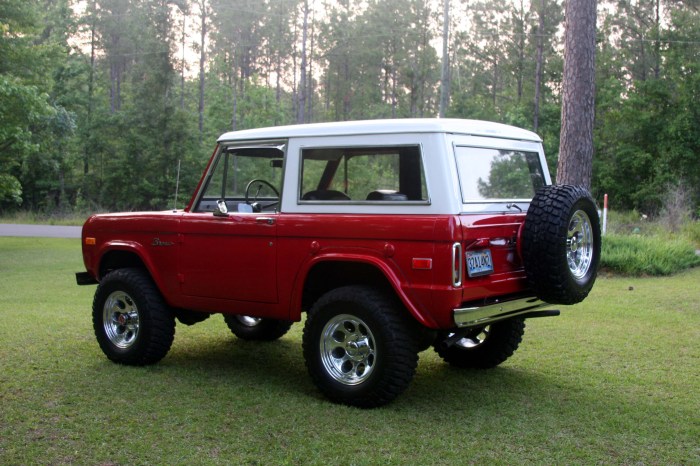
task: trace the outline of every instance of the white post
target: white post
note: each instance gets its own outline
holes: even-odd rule
[[[602,234],[604,235],[606,234],[607,224],[608,201],[608,196],[607,192],[604,196],[603,220],[602,227]]]

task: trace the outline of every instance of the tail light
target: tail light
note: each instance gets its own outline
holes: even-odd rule
[[[462,285],[463,271],[463,262],[462,245],[457,242],[452,245],[452,284],[454,287],[458,287]]]

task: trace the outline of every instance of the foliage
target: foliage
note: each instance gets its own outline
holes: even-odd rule
[[[467,372],[448,367],[430,350],[422,352],[413,385],[394,403],[378,410],[364,411],[332,404],[322,397],[309,380],[300,350],[302,323],[294,325],[290,333],[275,343],[244,342],[232,336],[219,315],[191,327],[178,325],[172,350],[164,360],[152,367],[125,367],[107,361],[95,342],[90,315],[94,287],[76,287],[73,272],[80,269],[80,246],[77,240],[21,239],[1,238],[0,243],[0,342],[0,390],[3,406],[0,412],[0,464],[113,464],[129,462],[168,464],[459,464],[465,462],[507,464],[698,464],[700,457],[697,448],[700,381],[697,376],[700,330],[697,289],[688,285],[700,281],[700,268],[665,278],[600,278],[585,302],[563,310],[561,317],[528,320],[524,341],[516,354],[498,369]],[[361,419],[362,429],[353,422],[341,422],[337,419]],[[54,315],[71,324],[55,325]],[[127,440],[114,432],[128,432]]]
[[[51,213],[80,209],[160,209],[171,206],[179,164],[181,193],[194,189],[216,138],[224,131],[298,122],[374,118],[436,116],[438,109],[441,65],[435,47],[442,32],[442,4],[425,0],[306,2],[299,0],[86,0],[82,9],[72,9],[70,0],[4,0],[0,6],[0,210],[23,208]],[[700,110],[695,103],[700,92],[699,58],[700,9],[669,0],[634,2],[600,1],[599,8],[594,172],[592,190],[598,199],[606,192],[617,206],[655,216],[663,211],[666,186],[684,183],[690,210],[696,216],[700,210]],[[563,2],[559,0],[516,1],[480,0],[467,4],[452,1],[448,117],[488,119],[535,130],[542,137],[551,172],[556,171],[561,123]],[[303,27],[306,8],[311,7],[308,27]],[[202,56],[201,80],[194,57]],[[182,43],[189,52],[182,56]]]
[[[681,232],[682,236],[693,242],[698,251],[700,248],[700,221],[695,221],[693,222],[688,222],[681,227]]]
[[[601,268],[617,274],[635,276],[649,275],[654,276],[674,274],[693,266],[700,265],[700,256],[696,255],[694,243],[682,238],[671,239],[662,236],[618,235],[610,234],[604,236],[602,245]]]
[[[22,202],[23,188],[20,182],[21,169],[24,159],[37,151],[40,140],[33,134],[33,130],[40,126],[44,118],[50,118],[54,111],[46,93],[47,76],[41,66],[46,64],[50,57],[52,51],[51,47],[33,43],[33,36],[37,31],[35,20],[36,1],[10,0],[0,4],[0,211],[9,206],[18,205]]]
[[[700,117],[697,107],[690,104],[700,91],[698,43],[690,39],[700,37],[700,11],[671,8],[668,30],[649,31],[659,37],[656,50],[663,57],[647,67],[629,71],[639,78],[625,83],[620,74],[609,71],[614,68],[620,69],[625,56],[615,56],[610,50],[605,56],[603,71],[599,76],[598,112],[597,145],[594,170],[597,190],[608,193],[620,205],[627,208],[633,207],[648,214],[656,214],[661,210],[668,185],[676,185],[681,181],[691,187],[690,198],[692,205],[697,206],[700,199],[700,165],[697,158],[700,153],[700,130],[696,123]],[[605,82],[600,81],[608,73]]]

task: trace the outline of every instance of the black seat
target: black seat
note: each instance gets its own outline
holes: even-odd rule
[[[349,196],[342,192],[333,190],[314,190],[306,193],[302,196],[302,200],[341,200],[350,200]]]
[[[373,201],[407,201],[408,197],[404,194],[393,190],[379,190],[371,192],[367,195],[366,200]]]

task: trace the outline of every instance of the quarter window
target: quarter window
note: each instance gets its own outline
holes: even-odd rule
[[[420,201],[424,202],[428,200],[425,179],[419,146],[389,147],[311,148],[302,150],[302,170],[299,197],[300,201],[319,202],[403,202]]]

